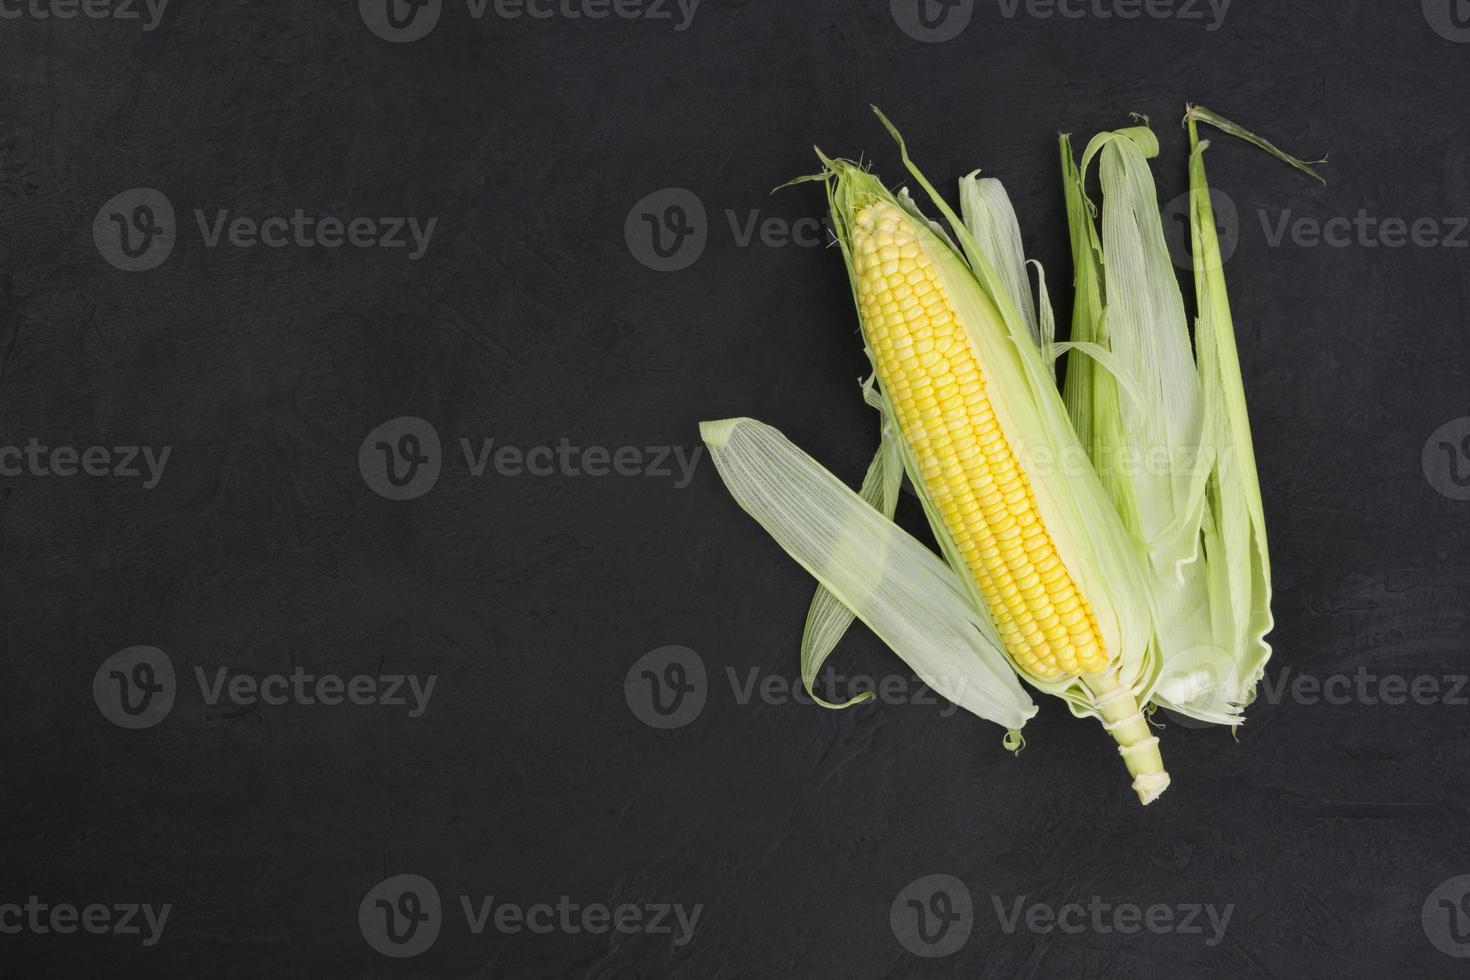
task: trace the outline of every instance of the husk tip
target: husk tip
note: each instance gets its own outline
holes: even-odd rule
[[[699,428],[701,437],[707,446],[717,449],[725,447],[736,426],[745,420],[741,418],[729,418],[721,420],[700,421]]]
[[[875,105],[870,105],[871,109],[891,136],[899,146],[901,151],[906,153],[906,148],[904,139],[896,126],[884,112],[880,108]]]

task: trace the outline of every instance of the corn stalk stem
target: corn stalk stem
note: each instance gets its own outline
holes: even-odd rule
[[[1104,727],[1114,738],[1130,774],[1134,777],[1132,786],[1143,805],[1147,805],[1159,797],[1169,785],[1170,778],[1163,765],[1157,737],[1153,735],[1146,719],[1131,691],[1120,684],[1116,670],[1089,675],[1083,680],[1093,695],[1094,705],[1101,715]]]

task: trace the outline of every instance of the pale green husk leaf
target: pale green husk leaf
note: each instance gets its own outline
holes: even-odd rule
[[[855,614],[829,589],[819,583],[811,604],[803,633],[800,655],[803,684],[815,703],[828,708],[843,709],[867,702],[875,696],[871,691],[863,692],[843,702],[835,703],[823,699],[815,690],[815,680],[826,660],[852,624]],[[902,456],[898,443],[901,438],[888,418],[884,414],[879,447],[868,469],[859,492],[860,498],[886,519],[893,519],[904,475]],[[881,412],[882,404],[870,382],[864,386],[865,396]]]
[[[1016,732],[1036,713],[1036,706],[1020,685],[989,622],[981,615],[948,566],[773,428],[750,418],[701,423],[701,433],[719,474],[736,501],[769,532],[778,544],[910,666],[927,686],[964,709]]]
[[[1108,348],[1116,362],[1072,356],[1065,388],[1066,400],[1091,457],[1124,520],[1145,551],[1154,615],[1154,643],[1164,663],[1153,701],[1201,721],[1238,725],[1271,652],[1263,637],[1271,628],[1269,561],[1244,394],[1202,158],[1191,115],[1191,219],[1198,318],[1193,352],[1183,302],[1164,236],[1149,159],[1157,154],[1157,140],[1145,126],[1133,127],[1095,137],[1077,168],[1065,136],[1061,145],[1077,282],[1073,336]],[[1101,234],[1084,184],[1092,160],[1098,160],[1103,203]],[[1205,117],[1311,173],[1307,165],[1204,109]],[[1139,385],[1137,397],[1118,383],[1126,379]]]

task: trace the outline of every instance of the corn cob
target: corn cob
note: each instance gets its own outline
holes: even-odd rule
[[[862,211],[853,225],[852,242],[859,308],[880,376],[904,435],[920,465],[923,482],[983,596],[998,631],[1013,659],[1032,677],[1043,680],[1104,671],[1108,661],[1093,610],[1062,561],[1036,507],[1030,484],[997,420],[980,362],[908,215],[890,203],[879,200]]]
[[[914,479],[932,506],[931,521],[950,543],[949,554],[967,571],[1010,659],[1024,676],[1072,701],[1074,707],[1098,716],[1116,743],[1145,805],[1162,793],[1169,783],[1155,738],[1135,697],[1143,639],[1135,635],[1127,651],[1119,629],[1100,627],[1093,590],[1115,586],[1093,571],[1085,586],[1069,562],[1064,540],[1076,547],[1077,528],[1050,527],[1033,481],[1042,478],[1007,432],[1021,410],[1037,411],[1036,406],[1008,405],[989,374],[976,337],[1006,335],[1003,317],[941,237],[867,174],[835,161],[836,179],[849,185],[833,199],[838,228],[842,229],[863,333],[876,374],[911,457]],[[1069,489],[1051,488],[1051,500]],[[1042,396],[1061,403],[1052,389]],[[966,302],[954,290],[966,290]]]
[[[971,576],[1010,658],[1031,680],[1054,684],[1080,681],[1123,756],[1139,798],[1148,805],[1170,785],[1157,745],[1134,695],[1119,680],[1090,601],[1064,560],[1036,503],[1029,475],[1004,432],[981,359],[930,250],[933,234],[897,204],[880,197],[858,210],[847,229],[858,312],[875,369],[932,505]]]

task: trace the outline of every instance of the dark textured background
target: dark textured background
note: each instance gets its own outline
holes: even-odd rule
[[[705,460],[687,488],[654,476],[470,476],[456,442],[696,447],[698,420],[747,413],[776,425],[847,480],[859,479],[876,437],[855,382],[864,367],[841,261],[825,248],[737,246],[725,211],[792,220],[821,213],[820,189],[767,190],[814,167],[811,144],[900,170],[868,103],[892,114],[930,175],[945,182],[976,166],[1005,179],[1062,310],[1070,300],[1055,132],[1091,133],[1149,113],[1165,145],[1156,169],[1165,200],[1185,189],[1181,105],[1194,98],[1303,152],[1332,151],[1326,189],[1239,143],[1217,139],[1210,175],[1240,209],[1240,247],[1228,266],[1273,547],[1278,625],[1271,674],[1449,676],[1467,671],[1468,504],[1437,492],[1419,462],[1431,432],[1470,411],[1465,248],[1271,247],[1258,216],[1470,216],[1470,45],[1442,35],[1451,0],[1236,0],[1219,31],[1187,20],[1009,19],[989,0],[957,39],[921,44],[898,28],[887,2],[704,2],[685,31],[664,20],[472,19],[456,0],[423,40],[394,45],[370,32],[356,4],[174,2],[156,30],[116,20],[0,19],[0,444],[173,446],[163,481],[23,475],[0,479],[0,639],[4,652],[1,901],[173,903],[161,942],[145,949],[137,936],[0,935],[5,977],[1056,977],[1455,976],[1470,970],[1427,939],[1420,908],[1440,882],[1470,872],[1470,706],[1258,702],[1239,738],[1170,725],[1163,745],[1175,785],[1155,807],[1139,808],[1109,740],[1047,698],[1018,759],[1003,750],[997,727],[917,703],[833,713],[791,703],[740,703],[726,672],[792,678],[811,582],[734,506]],[[439,217],[430,249],[414,262],[402,250],[203,247],[192,210],[265,216],[301,208],[316,215]],[[437,675],[429,708],[205,705],[192,669],[262,676],[299,667],[319,673]],[[470,934],[458,895],[512,902],[703,903],[692,942],[661,935]],[[1234,903],[1227,936],[1003,933],[990,903]],[[445,441],[444,473],[425,496],[391,502],[365,485],[356,457],[367,432],[399,415],[426,418]],[[412,960],[380,956],[359,931],[357,906],[376,882],[401,873],[430,878],[446,906],[439,940]],[[131,187],[156,187],[176,208],[179,240],[162,266],[132,274],[104,262],[90,230],[102,202]],[[91,681],[106,657],[140,643],[165,650],[179,676],[177,704],[156,727],[124,731],[98,711]],[[931,873],[957,876],[975,897],[972,938],[948,959],[919,959],[894,938],[889,906],[908,883]],[[688,188],[708,209],[708,247],[685,271],[653,272],[632,255],[623,228],[636,201],[665,187]],[[707,705],[683,728],[657,731],[630,710],[623,679],[641,655],[669,644],[692,648],[708,670]],[[847,674],[908,675],[870,635],[856,630],[833,662]]]

